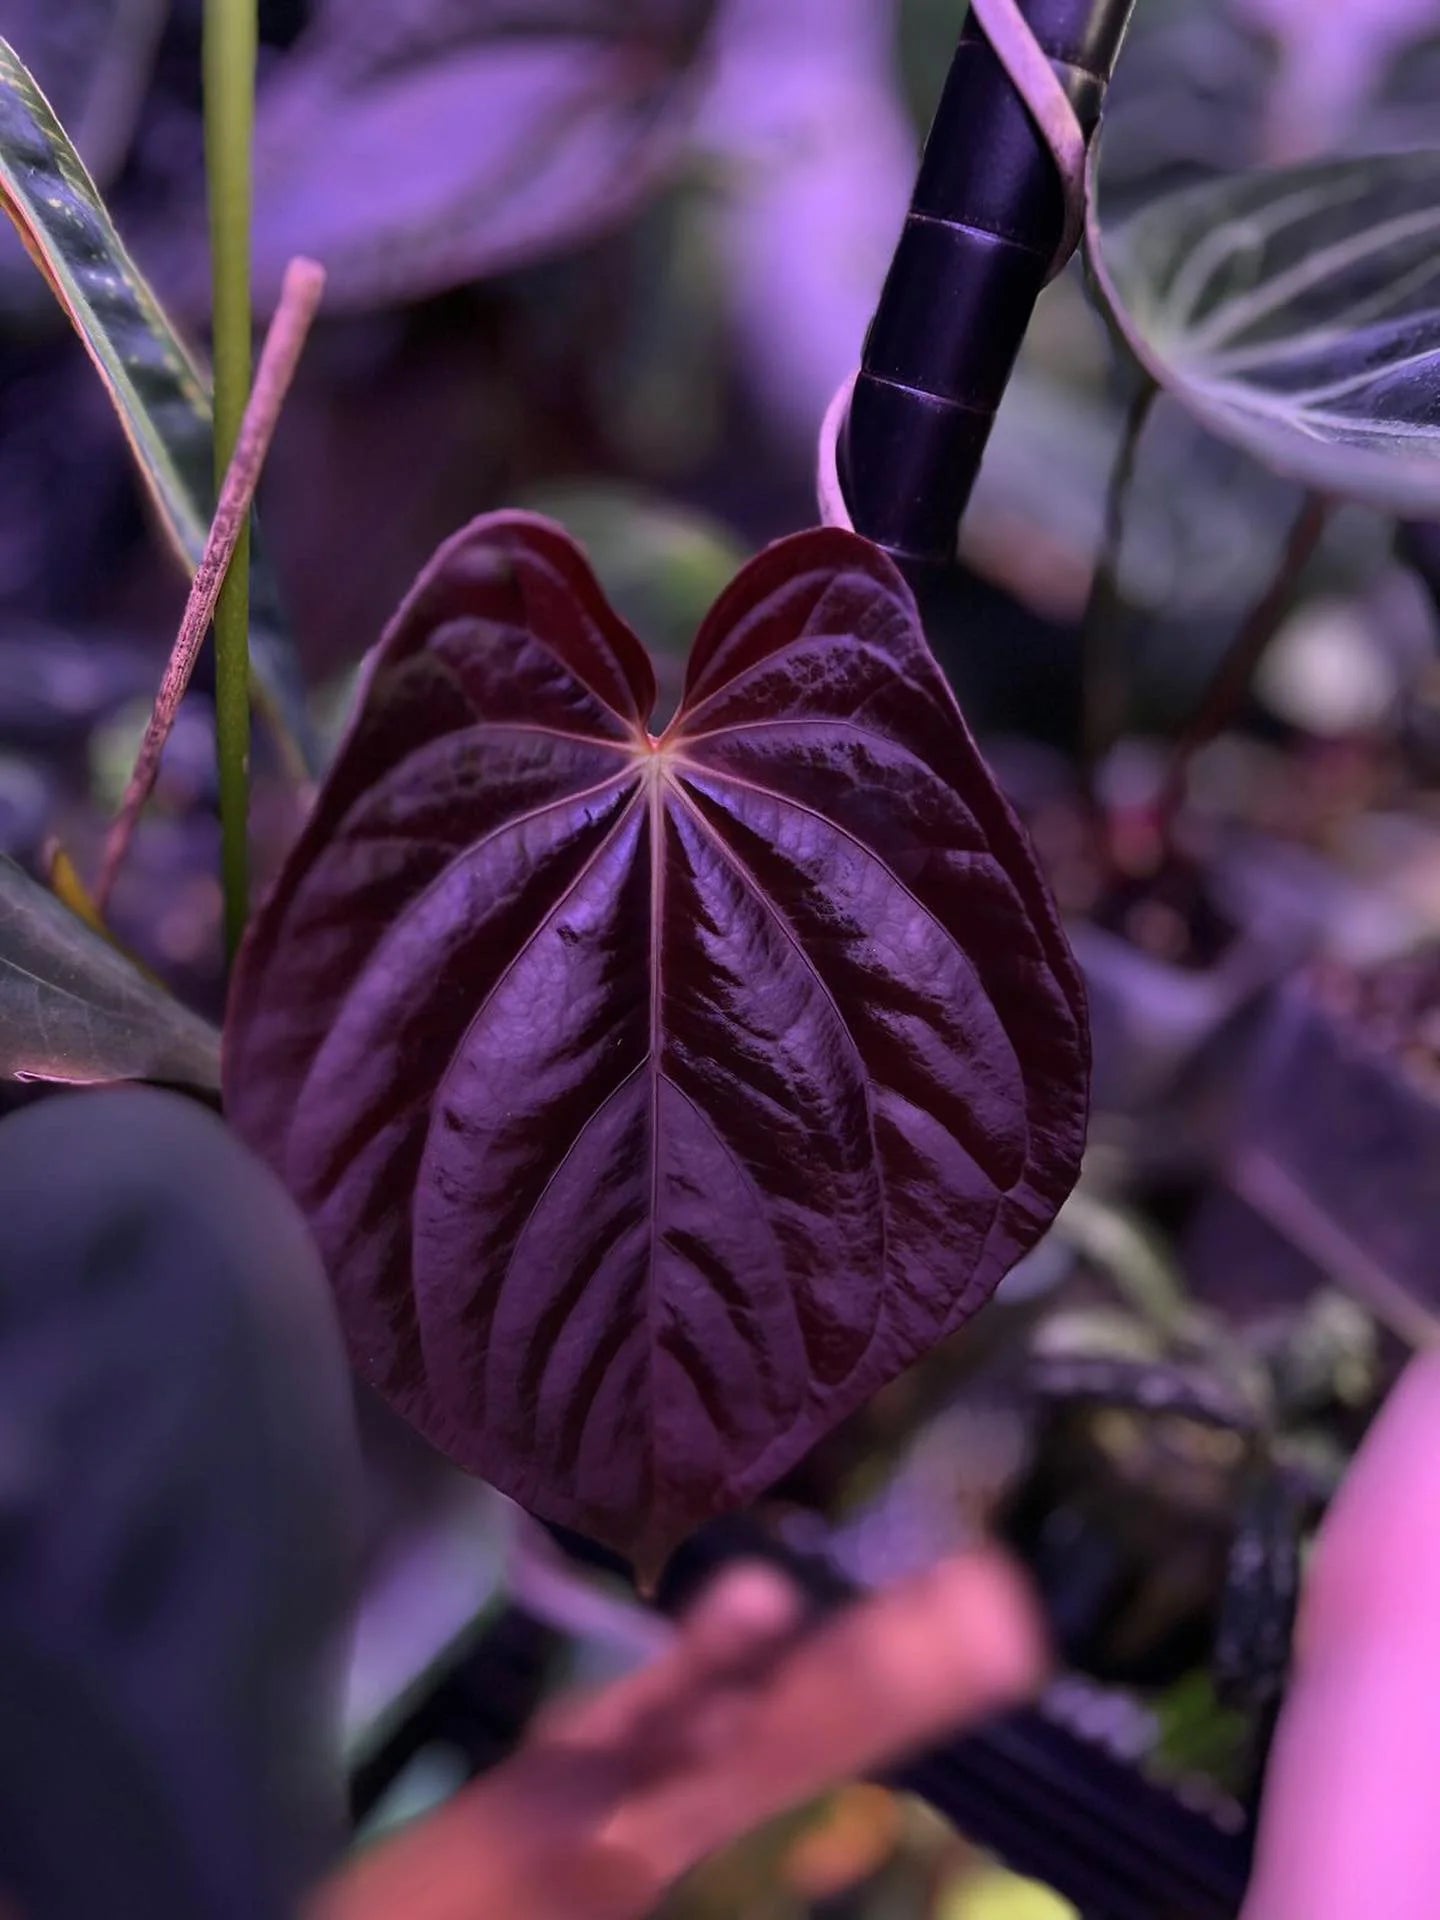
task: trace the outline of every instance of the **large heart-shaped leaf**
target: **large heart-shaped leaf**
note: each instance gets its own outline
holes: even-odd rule
[[[644,649],[608,606],[579,549],[557,526],[517,513],[479,521],[442,548],[383,639],[354,728],[238,964],[225,1043],[227,1111],[298,1196],[322,1244],[357,1367],[436,1444],[522,1502],[653,1565],[695,1522],[756,1495],[840,1418],[973,1311],[1050,1222],[1078,1170],[1086,1103],[1087,1038],[1079,977],[1029,849],[975,749],[891,563],[858,537],[832,529],[781,541],[743,569],[700,628],[679,713],[657,741],[647,731],[655,684]]]
[[[87,1084],[132,1079],[164,1081],[212,1090],[219,1084],[218,1035],[13,862],[0,857],[0,1077]]]
[[[209,387],[127,252],[79,156],[24,64],[0,38],[0,210],[9,216],[77,333],[105,385],[165,530],[192,575],[203,555],[213,504],[213,427]],[[256,688],[269,718],[299,763],[313,764],[314,746],[296,654],[283,620],[273,577],[261,557],[252,566],[252,651]]]
[[[1440,152],[1424,151],[1343,160],[1205,182],[1153,202],[1109,234],[1091,203],[1090,252],[1101,290],[1128,343],[1147,370],[1214,432],[1315,491],[1417,516],[1440,516]]]

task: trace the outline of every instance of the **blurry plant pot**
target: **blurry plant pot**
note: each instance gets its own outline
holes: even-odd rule
[[[1328,1001],[1313,977],[1292,982],[1275,1000],[1253,1073],[1243,1089],[1242,1118],[1227,1182],[1236,1201],[1228,1216],[1286,1244],[1321,1277],[1347,1288],[1385,1325],[1406,1340],[1434,1339],[1440,1328],[1440,1284],[1435,1255],[1440,1242],[1440,1072],[1425,1080],[1406,1064],[1427,1019],[1433,1025],[1440,1014],[1439,954],[1429,961],[1435,977],[1430,1007],[1406,1014],[1406,1027],[1388,1039]],[[1216,1219],[1224,1200],[1219,1198],[1195,1226],[1193,1274],[1203,1292],[1213,1264],[1233,1258],[1235,1243]]]

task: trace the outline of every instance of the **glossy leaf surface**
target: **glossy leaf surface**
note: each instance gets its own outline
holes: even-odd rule
[[[437,1445],[529,1506],[653,1565],[696,1522],[757,1495],[838,1420],[973,1311],[1050,1221],[1076,1176],[1083,1136],[1088,1048],[1079,978],[1030,852],[978,755],[921,635],[908,589],[873,547],[834,529],[779,542],[746,567],[712,609],[693,648],[681,710],[657,742],[647,731],[655,684],[646,652],[605,602],[581,552],[557,526],[517,513],[479,521],[440,550],[382,642],[353,731],[238,964],[226,1036],[226,1100],[231,1119],[285,1177],[319,1236],[358,1369]]]
[[[1131,348],[1150,373],[1214,433],[1235,443],[1277,471],[1323,494],[1364,501],[1387,512],[1440,516],[1440,152],[1423,151],[1342,160],[1218,179],[1156,199],[1110,234],[1091,203],[1089,252],[1107,302]]]
[[[213,1028],[174,998],[15,863],[0,858],[0,1077],[84,1084],[129,1080],[154,1080],[213,1090],[219,1085],[219,1037]]]
[[[166,532],[192,575],[202,557],[214,502],[210,389],[122,242],[84,165],[24,64],[6,42],[0,38],[0,210],[9,216],[100,374]],[[297,760],[310,758],[313,744],[296,655],[281,614],[275,584],[262,560],[252,566],[252,644],[256,687],[268,716]]]

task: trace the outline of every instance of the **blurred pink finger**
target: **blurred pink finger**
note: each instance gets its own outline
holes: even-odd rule
[[[1258,1861],[1243,1920],[1433,1920],[1440,1914],[1440,1353],[1414,1362],[1374,1426],[1323,1528],[1301,1611],[1294,1674],[1279,1727],[1263,1804]]]

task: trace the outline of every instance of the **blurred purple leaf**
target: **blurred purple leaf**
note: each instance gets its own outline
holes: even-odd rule
[[[907,208],[919,147],[894,75],[894,18],[885,0],[729,0],[716,41],[715,73],[701,108],[695,140],[720,162],[720,190],[714,197],[712,220],[746,375],[773,426],[809,450],[834,391],[858,364],[865,333]],[[964,11],[956,7],[956,34]]]
[[[1440,33],[1440,4],[1435,0],[1332,0],[1320,9],[1307,0],[1235,0],[1234,10],[1239,19],[1264,35],[1280,53],[1279,68],[1267,103],[1263,153],[1267,163],[1287,163],[1332,153],[1362,127],[1372,103],[1380,96],[1389,65],[1424,38]]]
[[[257,131],[256,298],[272,302],[286,260],[298,251],[328,267],[327,313],[398,305],[574,251],[628,220],[679,183],[700,203],[677,208],[678,244],[714,260],[714,282],[700,298],[734,327],[741,373],[780,439],[808,449],[829,397],[854,364],[902,220],[916,163],[917,139],[894,80],[893,17],[880,0],[500,0],[426,0],[400,8],[362,0],[325,8],[309,34],[262,80]],[[169,296],[197,315],[207,308],[205,214],[199,180],[184,174],[164,215],[150,221],[138,249]],[[670,335],[704,333],[693,318],[653,312],[665,270],[652,267],[639,308],[662,341],[641,340],[660,377],[675,360]],[[699,405],[692,367],[684,399],[655,401],[646,418],[681,421]]]
[[[66,126],[92,177],[103,181],[119,168],[134,128],[168,6],[168,0],[66,0],[62,6],[51,0],[6,0],[3,31],[43,90],[58,119]]]
[[[130,1089],[50,1099],[0,1124],[0,1676],[7,1738],[0,1745],[0,1871],[7,1910],[52,1920],[151,1915],[171,1920],[250,1920],[289,1913],[344,1840],[339,1731],[344,1630],[358,1565],[360,1480],[349,1388],[320,1261],[288,1196],[212,1113],[177,1095]]]
[[[256,137],[255,281],[257,302],[273,305],[287,260],[302,253],[327,267],[327,309],[333,313],[407,300],[537,261],[613,227],[643,201],[684,146],[700,46],[715,0],[569,0],[525,7],[506,0],[476,0],[467,6],[330,6],[260,93]],[[196,195],[183,230],[169,237],[171,273],[190,303],[202,302],[203,211]]]
[[[653,669],[568,536],[546,521],[513,513],[478,521],[437,553],[380,646],[356,722],[240,961],[231,996],[225,1074],[228,1114],[289,1183],[321,1241],[357,1368],[435,1444],[547,1518],[579,1528],[651,1567],[698,1521],[756,1496],[841,1418],[968,1316],[1048,1225],[1079,1168],[1089,1055],[1081,987],[1047,891],[926,647],[907,588],[873,547],[841,531],[805,533],[770,548],[740,573],[701,626],[677,719],[652,739]]]

